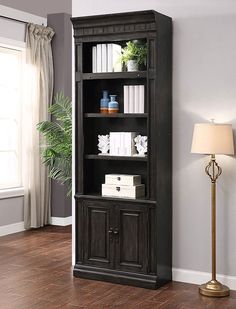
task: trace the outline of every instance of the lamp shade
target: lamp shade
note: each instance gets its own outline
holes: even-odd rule
[[[226,124],[204,123],[198,123],[200,124],[195,124],[194,129],[193,135],[191,153],[208,154],[221,154],[232,155],[234,154],[234,150],[233,133],[231,124]]]

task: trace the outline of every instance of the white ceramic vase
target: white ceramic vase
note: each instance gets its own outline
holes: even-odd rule
[[[127,69],[129,72],[132,71],[138,71],[138,64],[136,60],[128,60],[127,63]]]

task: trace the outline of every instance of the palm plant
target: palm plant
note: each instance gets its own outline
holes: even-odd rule
[[[72,107],[71,100],[60,92],[54,96],[53,104],[49,107],[49,111],[54,121],[43,121],[37,124],[37,128],[44,138],[41,146],[42,148],[42,155],[43,162],[49,169],[49,177],[56,180],[60,181],[62,184],[66,184],[68,188],[68,195],[71,195],[72,187],[72,118]]]

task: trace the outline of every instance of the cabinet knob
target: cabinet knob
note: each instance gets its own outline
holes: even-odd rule
[[[110,228],[108,232],[110,234],[114,233],[113,232],[113,228]]]
[[[118,235],[119,233],[118,229],[116,227],[113,232],[115,234],[113,235]]]
[[[120,192],[118,191],[120,191],[120,187],[116,187],[116,191]]]
[[[118,243],[119,243],[119,231],[116,227],[113,232],[113,233],[115,237],[115,242]]]

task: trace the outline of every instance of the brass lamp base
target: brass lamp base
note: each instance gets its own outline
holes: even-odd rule
[[[219,282],[216,280],[212,280],[204,284],[199,287],[199,293],[202,295],[212,297],[224,297],[229,296],[230,292],[229,288],[228,287],[223,285]]]

